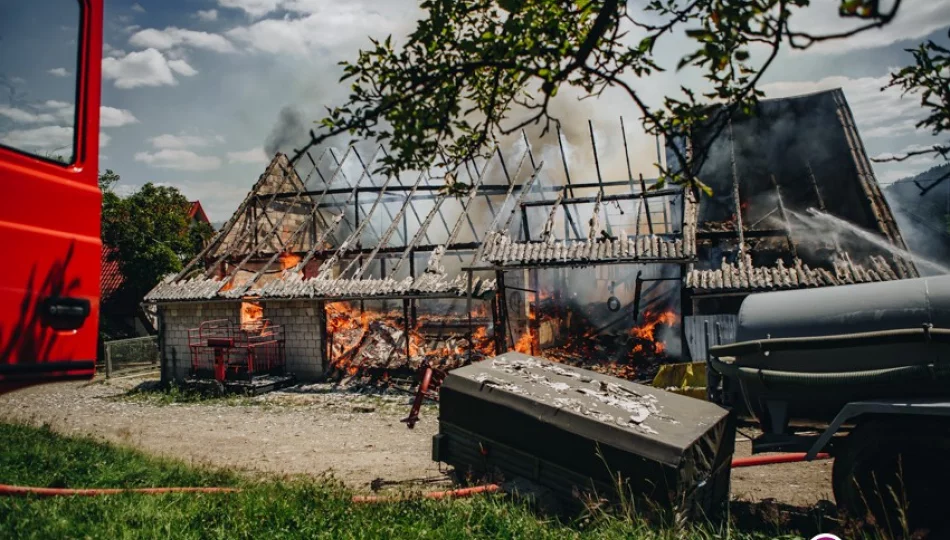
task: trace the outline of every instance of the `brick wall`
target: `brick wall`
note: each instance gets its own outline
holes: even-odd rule
[[[161,313],[163,325],[162,344],[162,381],[180,380],[188,375],[191,367],[191,354],[188,345],[188,330],[199,326],[202,322],[217,319],[228,319],[235,323],[239,322],[240,314],[240,303],[224,302],[210,302],[204,303],[189,303],[161,305],[159,309]]]
[[[285,349],[287,369],[303,380],[313,379],[323,374],[324,370],[321,336],[321,319],[323,315],[320,302],[312,300],[292,300],[288,301],[263,301],[264,317],[270,319],[272,323],[283,327],[286,341]]]
[[[310,300],[262,301],[263,315],[273,324],[282,326],[285,337],[285,354],[287,370],[305,381],[317,378],[324,373],[322,345],[320,335],[322,311],[319,301]],[[228,319],[236,323],[240,321],[240,302],[219,302],[213,303],[168,304],[160,307],[164,316],[163,356],[163,380],[184,378],[189,373],[191,362],[187,331],[191,328],[196,328],[204,321],[215,319]]]

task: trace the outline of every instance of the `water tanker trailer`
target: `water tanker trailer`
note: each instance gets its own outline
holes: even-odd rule
[[[861,517],[870,512],[880,519],[893,519],[903,510],[912,524],[933,527],[946,520],[943,501],[950,478],[950,309],[950,275],[829,288],[764,293],[748,296],[740,307],[735,343],[710,347],[708,362],[708,399],[734,411],[738,416],[759,425],[763,433],[753,443],[753,452],[805,452],[808,460],[825,451],[834,457],[833,486],[838,505]]]

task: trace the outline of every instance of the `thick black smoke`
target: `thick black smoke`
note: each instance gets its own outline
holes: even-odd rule
[[[304,144],[308,137],[307,123],[298,108],[291,106],[285,106],[279,112],[277,121],[267,137],[265,144],[265,151],[270,157],[278,152],[288,153]]]

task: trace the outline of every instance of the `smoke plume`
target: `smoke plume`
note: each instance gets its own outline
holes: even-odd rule
[[[277,121],[267,137],[264,148],[266,153],[271,156],[278,152],[290,153],[294,148],[298,148],[307,141],[308,137],[307,123],[299,109],[294,106],[285,106],[279,112]]]

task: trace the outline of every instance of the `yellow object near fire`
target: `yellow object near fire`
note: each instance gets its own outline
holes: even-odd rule
[[[652,386],[699,399],[706,400],[706,366],[704,362],[666,364],[661,366],[653,381]]]

